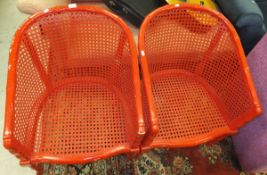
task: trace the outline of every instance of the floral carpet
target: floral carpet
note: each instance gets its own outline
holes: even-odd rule
[[[217,143],[208,145],[203,145],[194,148],[178,149],[154,149],[145,153],[137,159],[133,160],[129,160],[125,155],[118,156],[88,164],[82,165],[55,165],[47,164],[43,165],[43,175],[249,175],[244,172],[242,172],[234,155],[230,138],[227,138]],[[263,173],[259,173],[256,175],[267,175]]]

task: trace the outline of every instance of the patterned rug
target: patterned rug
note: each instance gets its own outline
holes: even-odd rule
[[[88,164],[82,165],[55,165],[47,164],[43,165],[43,175],[249,175],[244,172],[242,172],[236,159],[233,151],[230,137],[214,144],[208,145],[203,145],[194,148],[178,149],[154,149],[144,154],[139,158],[135,160],[130,160],[124,155],[118,156]],[[259,173],[256,175],[267,175],[263,173]]]

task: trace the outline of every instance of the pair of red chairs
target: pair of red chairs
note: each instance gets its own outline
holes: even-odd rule
[[[234,133],[240,127],[260,113],[261,109],[240,42],[234,29],[227,19],[217,12],[202,7],[183,4],[163,7],[148,15],[140,29],[139,38],[139,47],[141,70],[141,79],[139,74],[138,61],[138,56],[132,34],[126,24],[118,17],[106,11],[93,7],[82,7],[71,6],[50,9],[31,17],[20,27],[15,35],[10,51],[6,100],[6,111],[4,135],[4,146],[19,157],[22,164],[29,164],[37,169],[39,163],[61,163],[75,164],[86,163],[124,153],[129,154],[139,153],[148,149],[162,147],[187,147],[209,142]]]

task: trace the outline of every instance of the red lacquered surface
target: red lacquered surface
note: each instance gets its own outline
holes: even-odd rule
[[[80,7],[70,6],[68,7],[56,7],[30,17],[17,32],[11,47],[7,87],[6,111],[4,135],[4,146],[21,158],[23,164],[29,163],[34,164],[46,162],[51,163],[85,163],[124,153],[131,153],[138,150],[145,131],[142,110],[140,84],[136,50],[133,38],[129,29],[121,19],[111,13],[95,7]]]
[[[261,113],[261,108],[238,36],[230,23],[222,14],[203,7],[185,4],[179,5],[171,5],[160,8],[148,15],[142,25],[139,35],[139,48],[142,72],[143,76],[143,94],[146,94],[143,98],[144,113],[146,117],[147,129],[147,133],[143,142],[143,149],[158,147],[183,147],[194,146],[203,143],[212,141],[234,133],[243,125]]]

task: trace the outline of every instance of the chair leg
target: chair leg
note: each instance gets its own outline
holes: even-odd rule
[[[42,175],[43,173],[43,169],[41,165],[31,165],[31,168],[35,170],[36,170],[37,174],[36,172],[37,175]]]
[[[141,152],[141,148],[137,148],[132,150],[131,151],[131,152],[126,155],[128,159],[138,159],[142,153]]]
[[[37,171],[37,175],[42,175],[43,171],[42,173],[42,170],[38,170],[40,171]]]

